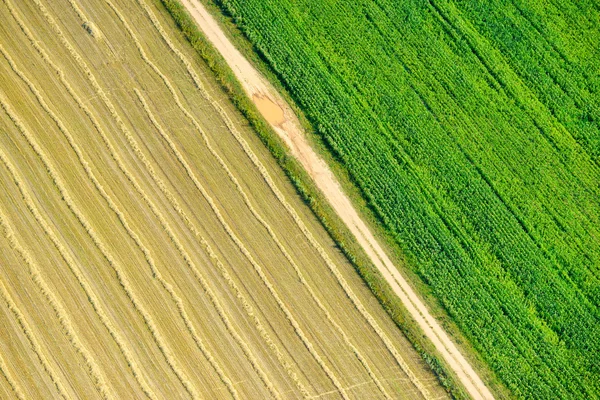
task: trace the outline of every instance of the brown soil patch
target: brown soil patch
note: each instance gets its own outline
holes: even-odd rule
[[[270,124],[277,126],[283,123],[285,120],[283,109],[269,98],[265,96],[258,94],[254,94],[252,98],[257,107],[261,113],[266,119]]]

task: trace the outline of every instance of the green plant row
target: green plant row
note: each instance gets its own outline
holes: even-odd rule
[[[468,339],[515,396],[526,398],[597,398],[600,393],[600,198],[597,141],[598,83],[593,62],[583,60],[582,55],[597,56],[598,30],[574,22],[597,18],[600,14],[592,5],[558,3],[544,7],[522,1],[489,3],[436,1],[346,0],[223,0],[218,3],[232,17],[275,72],[353,180],[372,209],[410,262],[409,266],[426,282]],[[569,36],[559,29],[572,26]]]

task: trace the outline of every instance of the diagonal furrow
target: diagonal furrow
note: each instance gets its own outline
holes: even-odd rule
[[[53,309],[58,320],[68,339],[71,344],[84,360],[85,364],[89,371],[96,387],[103,399],[107,400],[115,397],[113,392],[108,388],[106,383],[107,379],[90,353],[85,347],[74,328],[73,324],[64,307],[51,290],[40,273],[38,267],[33,259],[17,238],[8,220],[5,218],[3,222],[3,226],[5,234],[11,246],[19,255],[27,265],[31,278]],[[21,191],[23,179],[17,175],[14,166],[11,165],[3,151],[0,149],[0,160],[9,171]],[[0,45],[0,52],[4,51]]]
[[[129,287],[127,287],[126,291],[132,302],[144,320],[153,338],[166,360],[168,365],[175,374],[188,393],[194,398],[198,398],[198,393],[185,374],[177,364],[166,344],[160,336],[158,330],[151,317],[145,310]],[[125,132],[127,129],[117,113],[114,107],[100,87],[93,74],[87,66],[85,62],[65,37],[62,31],[54,19],[40,1],[34,0],[45,19],[57,35],[62,44],[79,65],[85,72],[88,79],[115,119],[121,129]],[[149,252],[142,244],[139,238],[129,227],[126,222],[122,213],[117,209],[108,196],[104,195],[105,198],[111,208],[118,216],[125,229],[136,244],[141,249],[159,281],[172,297],[175,294],[171,286],[167,284],[165,280],[159,278],[161,274],[156,274],[157,271]],[[183,303],[175,297],[178,309],[182,317],[189,322],[183,308]],[[117,267],[112,257],[106,254],[107,260],[112,261],[111,266]],[[196,334],[195,340],[197,344],[201,343]],[[99,240],[97,244],[105,247]],[[214,360],[209,353],[209,360]],[[121,276],[122,279],[126,282],[126,278]],[[186,327],[191,326],[186,323]],[[98,189],[103,192],[101,188]]]
[[[143,319],[153,338],[157,346],[165,358],[169,366],[192,397],[197,397],[196,390],[183,375],[175,363],[170,351],[166,347],[152,319],[141,303],[132,289],[132,285],[123,273],[121,265],[113,257],[105,244],[75,204],[67,190],[61,177],[56,173],[56,169],[45,152],[39,145],[35,139],[17,116],[13,109],[8,104],[3,94],[0,94],[0,105],[4,110],[45,166],[46,171],[50,176],[53,183],[58,190],[70,210],[79,222],[84,228],[95,245],[101,252],[108,263],[115,272],[118,282],[124,290],[134,309]]]
[[[293,380],[303,396],[308,397],[308,392],[299,381],[295,373],[291,370],[291,366],[285,361],[281,352],[274,343],[257,317],[252,307],[237,285],[226,270],[216,254],[198,230],[194,226],[187,215],[172,194],[166,190],[165,184],[159,184],[159,187],[164,190],[163,192],[173,207],[179,214],[184,221],[187,227],[200,242],[216,265],[223,277],[234,291],[237,297],[241,302],[248,315],[253,319],[260,334],[274,353],[288,374]],[[135,89],[136,94],[152,123],[161,135],[166,135],[151,112],[139,90]]]
[[[199,347],[203,354],[214,364],[214,359],[197,334],[188,317],[184,307],[182,299],[176,294],[172,286],[163,278],[153,260],[147,247],[143,245],[139,237],[130,227],[123,214],[102,186],[91,169],[83,154],[71,135],[62,122],[50,108],[40,93],[30,80],[19,70],[4,49],[0,45],[0,53],[2,53],[9,63],[14,72],[26,83],[42,107],[57,125],[59,129],[67,139],[68,143],[77,155],[80,162],[88,177],[116,215],[129,235],[143,253],[147,262],[149,263],[153,276],[157,278],[163,287],[169,294],[175,303],[179,313],[194,341]],[[219,374],[227,385],[235,399],[237,395],[229,379],[225,377],[222,371],[218,365],[214,365]],[[153,205],[138,185],[135,186],[138,191],[151,206]],[[121,168],[124,165],[120,163]]]
[[[43,228],[46,234],[48,235],[82,288],[94,310],[109,333],[114,340],[132,372],[137,382],[146,396],[152,399],[156,399],[155,395],[150,388],[139,368],[133,359],[131,352],[127,347],[123,338],[114,327],[108,318],[106,313],[100,303],[75,261],[58,239],[57,235],[51,230],[50,226],[42,217],[28,194],[22,192],[28,207],[38,222]],[[40,55],[45,62],[55,71],[71,95],[73,96],[74,92],[66,80],[63,73],[49,58],[47,54],[39,45],[23,22],[15,12],[12,4],[5,2],[11,14],[27,37],[32,45]],[[76,101],[89,117],[89,111],[81,101]]]
[[[57,390],[59,395],[65,400],[69,399],[61,379],[57,376],[57,372],[53,370],[44,354],[37,338],[20,310],[12,298],[10,294],[6,289],[5,285],[0,280],[0,296],[14,317],[21,328],[29,343],[33,352],[36,356],[42,366],[43,370],[47,373]],[[0,210],[0,225],[5,232],[7,232],[6,227],[7,227],[4,212]],[[9,242],[11,239],[9,236]]]
[[[4,376],[10,387],[15,397],[19,400],[25,400],[25,395],[24,397],[23,391],[18,383],[11,374],[8,369],[8,368],[1,355],[0,356],[0,375]]]
[[[258,361],[251,351],[248,346],[234,329],[225,313],[223,308],[212,290],[208,287],[208,283],[192,262],[187,253],[173,236],[172,239],[180,250],[180,252],[186,261],[187,265],[191,268],[194,275],[201,284],[204,290],[208,293],[211,300],[226,326],[236,341],[242,348],[252,366],[261,378],[269,390],[274,396],[279,397],[279,396],[265,373],[260,366]],[[163,137],[165,134],[162,128],[151,113],[145,100],[139,90],[134,89],[144,109],[148,115],[152,123]]]

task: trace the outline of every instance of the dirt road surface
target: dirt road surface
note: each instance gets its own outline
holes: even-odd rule
[[[475,399],[493,399],[493,395],[439,324],[433,317],[412,288],[396,268],[358,214],[327,165],[315,152],[308,142],[297,118],[291,109],[270,83],[251,65],[233,45],[212,16],[198,0],[181,0],[209,40],[222,55],[242,85],[247,94],[251,97],[259,110],[289,147],[293,156],[299,160],[336,211],[352,232],[413,317],[455,373],[469,394]]]

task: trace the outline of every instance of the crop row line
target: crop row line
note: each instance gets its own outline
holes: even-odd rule
[[[187,227],[194,236],[199,239],[200,244],[204,247],[210,257],[216,264],[222,276],[233,290],[240,301],[248,316],[252,317],[259,332],[269,347],[275,354],[278,360],[295,383],[298,388],[306,398],[309,393],[299,381],[296,375],[292,370],[290,365],[284,359],[283,355],[271,338],[255,313],[247,298],[245,297],[212,248],[200,232],[199,232],[173,195],[167,191],[164,184],[160,182],[159,186],[171,204],[183,220]],[[161,135],[165,132],[164,131],[151,112],[139,90],[134,89],[152,123]],[[167,140],[171,140],[166,136],[162,136]],[[201,280],[201,274],[196,277]]]
[[[0,353],[0,375],[4,376],[10,387],[13,393],[18,400],[25,400],[25,396],[22,389],[20,385],[10,372],[8,367],[3,359]]]
[[[233,388],[229,379],[225,378],[221,368],[216,363],[213,357],[195,332],[186,312],[181,299],[175,292],[171,285],[162,278],[148,250],[129,226],[124,216],[101,186],[84,160],[81,152],[65,130],[64,132],[89,176],[110,207],[115,213],[128,234],[140,249],[149,264],[154,275],[176,303],[179,313],[192,337],[203,353],[215,368],[220,377],[224,378],[229,390]],[[102,90],[84,61],[67,40],[59,27],[40,2],[36,0],[37,5],[47,21],[56,33],[62,43],[83,70],[94,88],[109,110],[121,129],[125,132],[126,128],[116,111]],[[136,300],[137,305],[157,345],[163,354],[168,364],[188,393],[194,398],[199,398],[198,394],[186,375],[178,365],[167,345],[161,338],[157,328],[149,314],[143,310],[143,306]]]
[[[58,393],[63,399],[68,400],[67,392],[61,380],[50,364],[43,352],[40,344],[34,333],[19,308],[1,280],[0,281],[0,295],[17,322],[28,341],[31,346],[31,349],[41,364],[43,369],[49,377],[51,381],[57,389]],[[10,246],[14,246],[14,238],[12,238],[8,235],[9,229],[5,219],[4,212],[0,209],[0,225],[4,231],[6,236],[10,242],[13,241]]]
[[[58,240],[55,234],[50,230],[48,225],[41,217],[31,202],[28,206],[46,233],[52,240],[54,244],[67,264],[86,294],[87,298],[111,336],[115,341],[131,370],[134,377],[142,389],[146,396],[152,399],[156,398],[135,362],[122,337],[110,322],[100,303],[79,269],[76,266],[77,264]],[[4,0],[8,7],[11,14],[43,60],[54,70],[69,93],[86,114],[89,118],[91,115],[89,109],[81,102],[66,79],[63,72],[52,61],[43,48],[41,48],[21,19],[17,15],[8,0]]]
[[[273,386],[253,355],[252,355],[248,346],[234,329],[214,293],[208,286],[207,281],[197,271],[190,258],[174,235],[157,209],[147,197],[143,191],[129,173],[128,175],[129,179],[160,221],[189,267],[193,269],[196,276],[200,278],[201,283],[211,298],[211,302],[215,305],[221,318],[230,332],[243,349],[251,364],[262,379],[271,393],[278,397],[277,393]],[[159,185],[164,192],[166,189],[164,183],[162,183],[145,157],[131,136],[124,132],[128,136],[128,140],[134,149],[136,154],[142,161],[147,168],[150,174]],[[207,349],[203,348],[202,350],[227,386],[234,398],[237,398],[237,393],[233,387],[230,379],[225,376],[223,371],[216,363],[213,357],[209,354]],[[133,34],[127,23],[121,14],[111,2],[107,1],[107,3],[123,23],[138,45],[137,39]],[[191,328],[191,323],[188,318],[185,318],[186,324]],[[152,272],[160,278],[157,270],[154,267]],[[182,310],[183,304],[179,300],[178,307]],[[80,9],[77,13],[87,19]],[[194,334],[194,339],[198,342],[199,338]],[[172,288],[166,288],[172,293]]]
[[[219,315],[230,332],[243,349],[251,364],[271,391],[276,394],[275,390],[249,349],[247,345],[234,329],[214,293],[208,285],[206,280],[199,273],[187,253],[158,209],[148,197],[132,175],[128,171],[103,132],[101,132],[103,139],[109,148],[111,154],[122,170],[145,202],[156,216],[188,266],[199,276],[204,289],[208,293],[212,303],[217,307]],[[193,325],[186,313],[181,298],[177,296],[172,286],[166,282],[151,259],[147,258],[153,273],[175,301],[188,330],[199,348],[213,367],[234,398],[238,398],[237,392],[233,386],[231,379],[226,376],[222,368],[197,334]],[[154,180],[158,183],[162,190],[167,190],[145,157],[129,133],[123,132],[128,136],[128,140]],[[112,3],[107,0],[107,3],[125,25],[127,29],[131,32],[129,27],[120,13]],[[80,9],[77,13],[87,19]],[[130,230],[126,225],[126,229]]]
[[[593,157],[589,150],[578,141],[575,136],[558,117],[554,111],[536,95],[535,91],[527,86],[524,81],[525,77],[518,73],[518,68],[513,68],[510,62],[501,51],[493,49],[489,40],[474,27],[450,9],[433,0],[428,0],[431,10],[442,23],[450,27],[454,31],[452,36],[455,41],[464,40],[471,52],[483,67],[488,75],[494,79],[508,98],[512,98],[523,112],[528,116],[539,133],[552,147],[558,155],[562,153],[561,148],[565,146],[558,144],[561,138],[553,130],[541,126],[539,114],[540,110],[545,110],[551,115],[550,122],[559,131],[567,136],[576,151],[584,153],[588,159],[598,165],[598,160]],[[560,156],[556,159],[577,179],[581,181],[581,177],[570,168]],[[588,171],[578,171],[589,180],[595,178],[589,175]],[[565,89],[557,83],[561,90],[566,93]],[[515,79],[509,79],[514,75]],[[489,57],[485,57],[487,52]]]
[[[132,292],[129,283],[122,273],[116,262],[106,250],[106,246],[98,237],[94,230],[75,205],[72,199],[67,191],[61,178],[56,174],[56,170],[47,156],[13,111],[11,107],[6,103],[4,97],[0,95],[0,104],[25,138],[36,154],[44,164],[46,171],[50,176],[54,185],[59,191],[64,201],[99,249],[102,252],[104,257],[115,271],[120,285],[125,289],[127,295],[137,312],[143,315],[147,315],[144,310],[139,309],[139,302]],[[29,207],[33,214],[37,214],[40,218],[36,217],[45,227],[46,232],[50,232],[48,225],[41,217],[32,202]],[[74,260],[70,270],[74,271],[75,264]],[[65,248],[61,245],[57,248]],[[83,279],[82,275],[78,273],[79,276]]]
[[[204,290],[208,293],[211,300],[226,326],[234,338],[242,348],[252,366],[261,378],[269,390],[275,397],[279,397],[279,395],[274,388],[273,384],[269,380],[267,376],[263,371],[257,359],[252,354],[248,346],[234,329],[224,311],[217,298],[209,287],[207,281],[192,264],[190,258],[184,253],[184,258],[186,262],[192,269],[194,274],[200,282]],[[135,92],[150,120],[152,124],[155,128],[166,141],[170,140],[164,130],[156,120],[142,94],[138,89],[134,89]]]
[[[188,173],[194,184],[208,203],[217,218],[228,235],[252,266],[269,291],[284,314],[309,352],[317,362],[341,394],[344,399],[348,398],[344,390],[338,379],[325,363],[296,320],[289,309],[282,300],[274,287],[260,265],[254,259],[254,258],[242,242],[234,232],[221,213],[218,207],[210,195],[198,180],[186,162],[185,166]],[[179,152],[175,148],[173,151]]]
[[[450,135],[449,140],[454,142],[459,148],[465,158],[473,167],[489,187],[494,194],[504,205],[508,211],[512,214],[516,221],[527,235],[530,237],[532,243],[542,250],[543,255],[549,260],[562,266],[568,262],[562,259],[562,264],[553,256],[547,253],[546,249],[537,241],[535,239],[540,239],[539,233],[534,236],[522,218],[516,213],[515,209],[508,204],[501,194],[488,178],[481,169],[481,166],[476,163],[463,148],[461,144]],[[571,271],[560,278],[571,284],[576,278],[578,282],[576,286],[575,285],[576,290],[581,292],[583,296],[587,297],[585,304],[594,303],[594,299],[598,297],[594,292],[593,285],[586,285],[586,280],[580,277],[586,275],[591,276],[584,266],[583,271],[578,268],[575,272]],[[464,126],[468,129],[478,131],[471,121],[471,116],[466,114],[461,110],[456,98],[451,92],[448,92],[448,88],[442,84],[440,88],[446,91],[451,101],[458,105],[458,110],[464,115],[464,119],[458,122],[462,124],[469,124]],[[443,126],[443,121],[439,120],[440,116],[435,114],[435,112],[424,97],[414,86],[413,89],[437,122]],[[394,151],[391,152],[391,157],[397,158],[400,153],[399,147],[394,138],[389,138],[390,142]],[[444,224],[448,225],[451,231],[455,231],[456,224],[453,223],[445,216],[436,211]],[[376,112],[371,107],[371,103],[363,105],[372,113],[374,121]],[[535,317],[542,319],[546,322],[551,323],[547,314],[544,316],[539,314]],[[391,137],[385,128],[380,131],[387,137]],[[424,186],[417,180],[412,184],[422,187]],[[417,61],[413,60],[413,65],[421,64],[417,56]],[[508,160],[506,165],[508,165],[510,169],[514,163]],[[597,313],[596,307],[592,305],[592,312]],[[497,215],[490,208],[489,215]],[[353,86],[349,81],[344,83],[349,87]],[[469,241],[464,241],[462,242],[472,247],[472,244],[468,244]],[[497,223],[497,229],[501,229],[501,225]],[[438,211],[438,206],[434,204],[433,207]],[[534,120],[534,122],[539,130],[540,128]],[[464,235],[459,238],[463,241]],[[514,279],[514,273],[511,278]],[[581,249],[580,244],[577,246]],[[391,47],[396,52],[395,48]],[[449,224],[453,225],[451,228]],[[507,141],[504,138],[503,141]],[[593,280],[595,278],[589,278]],[[590,290],[590,286],[593,288]]]
[[[110,254],[107,247],[81,212],[74,202],[66,189],[63,181],[57,173],[55,168],[49,158],[28,130],[8,105],[3,100],[2,105],[5,110],[34,151],[43,163],[54,184],[58,189],[67,205],[79,222],[84,228],[96,246],[101,252],[108,263],[115,272],[119,283],[125,291],[135,310],[143,319],[160,351],[163,353],[170,367],[184,386],[192,395],[195,391],[184,377],[176,371],[179,371],[174,365],[170,354],[165,347],[162,339],[159,335],[155,325],[148,313],[140,302],[132,289],[131,285],[116,260]],[[41,10],[44,15],[48,16],[43,7]]]
[[[19,242],[12,228],[6,219],[4,223],[5,234],[14,250],[16,250],[28,267],[29,272],[32,279],[48,302],[54,311],[57,318],[69,341],[74,348],[83,358],[86,366],[89,370],[97,390],[98,390],[104,400],[114,398],[114,393],[107,387],[105,375],[100,369],[93,357],[85,347],[74,328],[71,320],[60,301],[56,298],[40,273],[39,269],[31,256],[23,246]],[[15,182],[19,188],[23,194],[22,182],[21,178],[17,176],[14,166],[11,165],[3,151],[0,149],[0,159],[12,175]],[[4,51],[0,45],[0,53]]]
[[[273,341],[262,323],[261,323],[247,298],[242,292],[222,263],[219,258],[210,245],[194,225],[188,216],[171,193],[167,191],[165,185],[160,181],[158,186],[163,192],[173,207],[178,213],[183,220],[186,226],[204,248],[217,267],[221,275],[235,292],[237,298],[241,303],[248,316],[252,318],[259,333],[270,349],[273,351],[281,365],[292,379],[304,397],[309,397],[308,392],[299,380],[291,366],[285,359],[281,351]],[[162,129],[148,108],[147,112],[151,121],[160,133]],[[140,92],[136,88],[135,91],[144,107],[145,102]],[[195,275],[201,282],[206,282],[198,272],[194,270]]]
[[[394,347],[390,340],[377,323],[364,307],[358,298],[352,290],[339,270],[322,247],[317,241],[296,212],[276,185],[267,170],[254,153],[245,140],[237,131],[232,122],[218,103],[212,101],[214,107],[218,108],[228,128],[241,146],[249,158],[257,168],[265,181],[277,198],[287,211],[301,231],[322,258],[330,271],[334,276],[345,293],[381,340],[392,355],[401,369],[405,372],[411,381],[418,389],[425,398],[429,398],[428,390],[423,386]]]
[[[11,67],[28,86],[34,94],[41,106],[57,125],[59,129],[67,139],[70,146],[76,154],[87,175],[98,191],[108,204],[110,209],[115,213],[128,234],[133,240],[143,253],[146,260],[149,264],[153,274],[159,281],[163,287],[169,294],[175,303],[180,315],[183,320],[189,332],[209,361],[213,359],[201,340],[197,335],[187,315],[181,299],[175,292],[172,286],[164,280],[157,268],[148,249],[142,243],[139,237],[130,227],[123,213],[119,210],[117,206],[102,186],[92,171],[81,150],[75,142],[72,136],[58,117],[52,112],[39,92],[31,82],[23,74],[9,58],[0,46],[0,50],[9,61]],[[216,366],[218,372],[221,372],[218,366]]]

